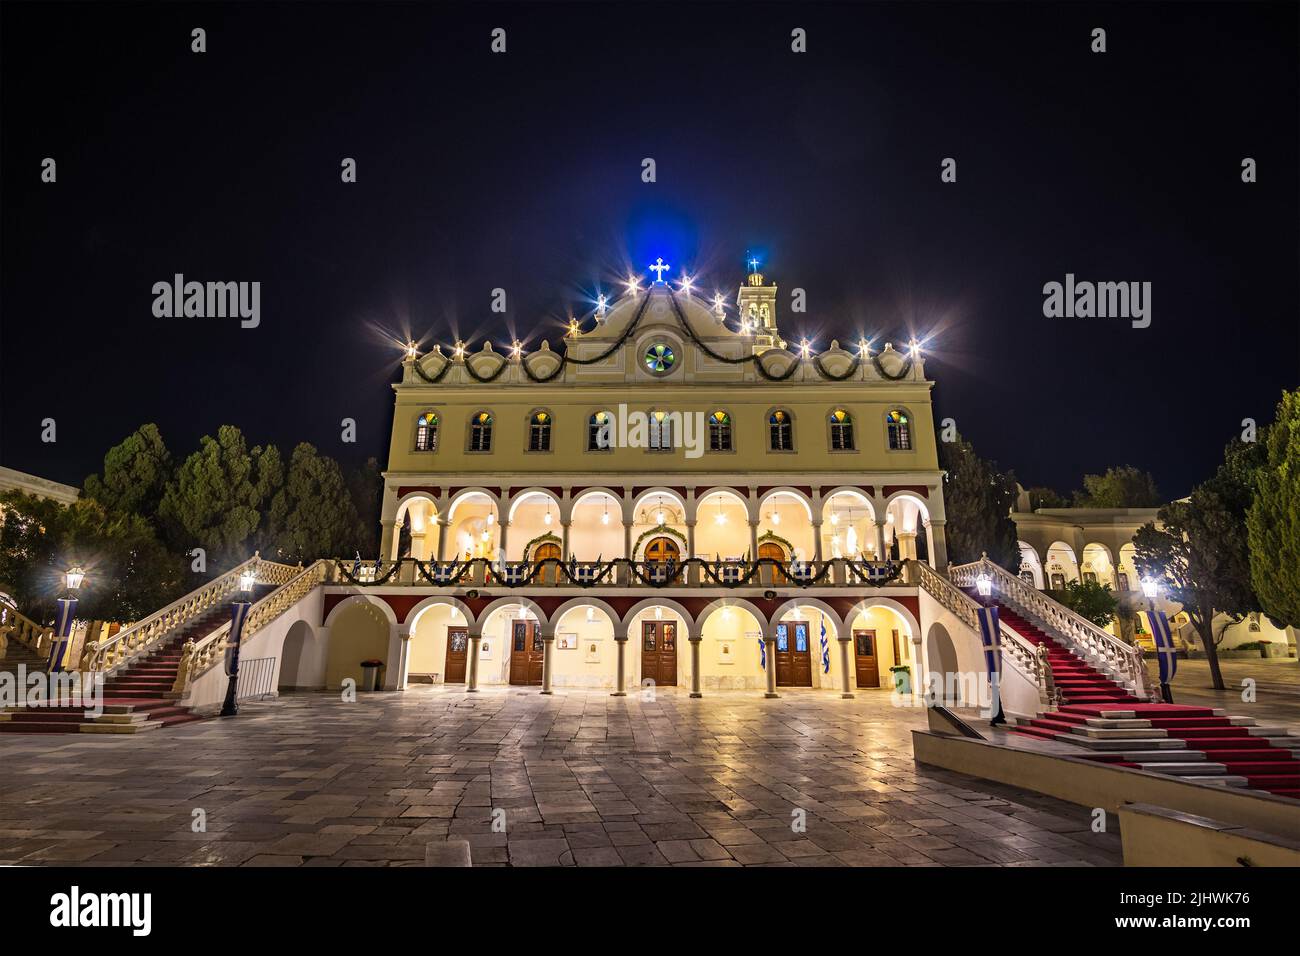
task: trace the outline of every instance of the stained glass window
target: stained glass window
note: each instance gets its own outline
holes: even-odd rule
[[[777,451],[793,451],[792,428],[792,420],[790,415],[787,411],[779,409],[771,413],[769,420],[769,434],[770,450]]]
[[[675,364],[675,355],[671,347],[666,344],[658,343],[649,347],[645,353],[644,360],[647,369],[656,374],[663,374],[669,372]]]
[[[482,410],[471,418],[471,424],[469,450],[473,452],[487,452],[491,450],[493,418],[491,414]]]
[[[718,410],[709,415],[709,438],[711,451],[732,451],[732,428],[729,416],[725,411]]]
[[[891,450],[911,450],[910,425],[907,414],[899,409],[893,409],[886,414],[888,438],[888,445]]]
[[[854,446],[852,417],[847,411],[841,408],[837,408],[831,413],[830,418],[831,446],[832,450],[853,450]]]
[[[430,411],[420,415],[417,419],[415,446],[417,451],[436,451],[437,447],[439,420],[438,415],[434,412]]]
[[[531,416],[529,424],[529,451],[544,452],[551,450],[551,427],[552,419],[547,411],[538,411]]]

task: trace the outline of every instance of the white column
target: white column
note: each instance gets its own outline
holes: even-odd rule
[[[932,566],[940,570],[946,569],[949,563],[946,548],[945,519],[932,518],[927,527],[929,553]]]
[[[846,699],[851,699],[855,696],[852,692],[853,683],[850,676],[850,647],[851,637],[842,635],[838,637],[841,652],[842,688],[841,698]]]
[[[561,521],[561,549],[562,559],[566,564],[571,557],[570,546],[570,521]]]
[[[814,539],[814,559],[816,563],[820,564],[823,558],[822,521],[819,519],[814,519],[812,523],[812,527]]]
[[[885,525],[883,521],[878,521],[874,523],[875,545],[876,551],[875,560],[880,561],[885,560],[886,553],[884,542],[884,529]]]
[[[689,639],[691,654],[691,698],[702,698],[702,690],[701,669],[700,665],[702,637],[698,635],[691,635]]]
[[[620,636],[615,634],[616,654],[616,691],[610,696],[626,697],[625,683],[626,681],[625,650],[628,639],[626,634]]]
[[[466,692],[473,693],[478,691],[479,650],[482,639],[482,630],[470,628],[467,636],[469,653],[467,667]]]
[[[552,695],[552,670],[553,666],[555,634],[553,630],[541,633],[544,646],[544,655],[541,694],[546,695]]]
[[[686,523],[687,535],[687,559],[696,557],[695,540],[696,521],[692,520]],[[688,585],[697,585],[699,582],[699,568],[693,564],[688,566],[686,581]]]
[[[781,696],[776,691],[776,643],[774,635],[769,634],[764,636],[767,657],[766,678],[767,688],[764,696],[769,699]]]
[[[438,516],[436,520],[438,527],[437,558],[438,562],[440,563],[446,560],[446,548],[449,531],[449,524],[446,518],[442,516]]]
[[[389,561],[396,558],[397,537],[395,533],[396,522],[390,519],[381,522],[381,540],[379,557]]]
[[[758,520],[752,520],[749,522],[750,540],[750,557],[751,561],[757,560],[758,556]]]
[[[508,559],[508,533],[510,526],[510,522],[498,520],[499,530],[499,534],[498,543],[499,553],[504,559]],[[496,555],[491,555],[488,560],[495,561]]]

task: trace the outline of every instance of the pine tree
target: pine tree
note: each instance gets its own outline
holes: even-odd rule
[[[167,487],[159,507],[159,514],[167,539],[176,551],[187,553],[196,546],[206,549],[210,569],[233,566],[248,557],[263,519],[261,508],[270,503],[278,489],[277,476],[283,474],[282,462],[273,446],[248,450],[244,436],[236,426],[222,425],[216,437],[203,436],[199,449],[188,457]]]
[[[991,560],[1013,574],[1018,574],[1021,557],[1015,525],[1010,515],[1017,498],[1017,485],[1013,474],[998,471],[996,463],[980,459],[969,442],[957,436],[956,441],[939,443],[939,463],[944,472],[944,499],[947,522],[945,526],[950,561],[956,565],[978,560],[985,551]]]
[[[309,562],[316,559],[345,556],[357,548],[360,528],[353,500],[338,463],[330,457],[319,455],[315,447],[303,442],[294,449],[290,460],[280,508],[284,520],[276,542],[280,560]]]
[[[172,457],[156,425],[149,423],[143,425],[105,455],[102,475],[90,475],[84,483],[83,497],[98,501],[111,512],[149,516],[155,515],[173,471]]]
[[[1129,465],[1109,468],[1104,475],[1084,475],[1085,490],[1074,492],[1074,507],[1105,509],[1138,508],[1151,508],[1161,505],[1160,495],[1154,479],[1149,473]]]
[[[1249,562],[1252,582],[1262,610],[1275,620],[1291,626],[1300,626],[1300,390],[1284,393],[1278,406],[1275,421],[1267,430],[1265,438],[1266,461],[1258,471],[1255,498],[1248,515]]]

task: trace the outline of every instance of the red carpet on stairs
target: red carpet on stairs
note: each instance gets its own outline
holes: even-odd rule
[[[103,689],[105,707],[126,708],[133,714],[144,714],[150,723],[159,723],[164,727],[205,719],[189,712],[187,708],[166,696],[173,691],[185,642],[204,638],[231,618],[229,605],[221,605],[191,620],[151,654],[136,661],[119,674],[107,680]],[[55,708],[35,708],[13,712],[9,720],[0,721],[0,732],[21,733],[77,733],[82,723],[97,722],[85,718],[83,707],[59,707]],[[274,585],[258,585],[254,592],[254,602],[274,590]]]

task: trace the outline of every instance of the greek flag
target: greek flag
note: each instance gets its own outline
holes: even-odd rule
[[[758,640],[760,647],[760,667],[765,670],[767,662],[766,649],[766,645],[763,637],[759,635]]]
[[[997,606],[978,608],[978,617],[987,671],[992,681],[994,675],[1001,675],[1001,650],[1000,625]]]
[[[821,658],[823,669],[823,673],[829,673],[830,665],[830,652],[825,625],[824,614],[820,616],[820,638]]]
[[[55,633],[55,638],[52,644],[48,665],[49,672],[54,672],[62,670],[64,657],[70,642],[73,620],[78,600],[71,598],[59,598],[57,602]]]
[[[1159,679],[1162,684],[1167,684],[1172,681],[1176,673],[1177,665],[1176,649],[1173,641],[1170,627],[1166,614],[1162,611],[1147,614],[1152,624],[1153,637],[1156,648],[1159,668]]]
[[[360,556],[359,551],[356,552],[352,571],[352,575],[354,578],[360,576],[362,562]]]

